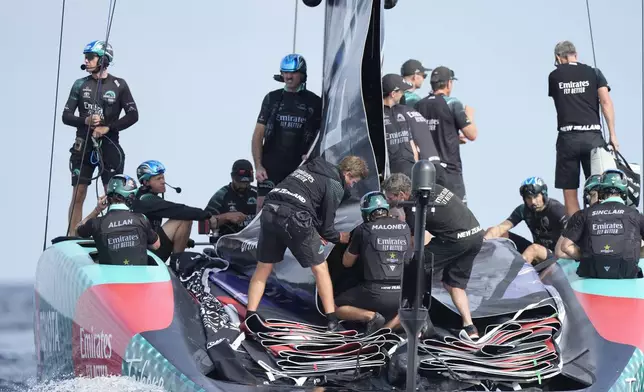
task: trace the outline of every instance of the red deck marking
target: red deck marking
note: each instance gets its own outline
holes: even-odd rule
[[[122,360],[127,346],[133,336],[139,333],[167,328],[172,322],[174,315],[174,302],[172,282],[157,282],[155,283],[127,284],[103,284],[92,287],[83,292],[76,305],[72,336],[72,350],[75,374],[79,376],[93,377],[122,374]]]
[[[632,298],[611,297],[599,295],[582,293],[575,291],[576,296],[583,307],[588,317],[600,335],[607,340],[619,343],[631,345],[637,347],[641,350],[644,350],[644,335],[641,331],[641,327],[644,322],[644,300],[640,299]]]

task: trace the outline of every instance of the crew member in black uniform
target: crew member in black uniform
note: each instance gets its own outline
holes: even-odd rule
[[[241,159],[234,162],[231,173],[231,182],[220,189],[212,196],[205,210],[211,213],[217,221],[218,232],[218,236],[236,233],[240,231],[250,223],[256,215],[257,191],[255,187],[250,184],[253,182],[253,169],[252,164],[247,160]]]
[[[570,258],[581,261],[576,273],[581,277],[590,278],[623,279],[642,278],[642,272],[638,264],[644,250],[641,246],[641,242],[644,237],[644,217],[635,207],[624,205],[627,199],[628,183],[623,172],[615,169],[610,169],[602,174],[599,187],[600,202],[576,213],[571,218],[569,224],[563,235],[561,249],[557,249],[557,256],[563,258]]]
[[[106,195],[101,197],[97,206],[92,213],[85,218],[75,229],[78,236],[85,238],[94,238],[99,258],[99,264],[118,265],[148,265],[147,249],[157,250],[160,245],[159,238],[148,219],[144,215],[131,212],[130,206],[137,190],[136,182],[127,175],[118,174],[113,176],[107,184]],[[98,216],[106,207],[108,211],[103,217]]]
[[[264,292],[266,283],[275,263],[282,261],[287,247],[303,268],[311,268],[328,322],[329,330],[336,330],[338,326],[333,295],[333,287],[324,254],[326,241],[336,244],[349,242],[350,233],[337,231],[334,227],[335,214],[345,196],[353,185],[368,176],[367,164],[362,158],[355,156],[347,156],[336,167],[319,156],[309,160],[268,193],[260,217],[261,226],[257,249],[258,261],[256,269],[250,283],[248,295],[247,318],[256,312]]]
[[[601,124],[599,110],[600,105],[608,126],[611,145],[617,150],[619,146],[615,130],[615,118],[613,104],[609,94],[610,88],[603,74],[600,70],[578,62],[576,49],[570,41],[558,42],[554,49],[556,69],[551,72],[548,79],[548,94],[553,100],[557,112],[558,136],[556,144],[557,153],[555,179],[555,188],[563,189],[566,212],[569,217],[580,209],[578,198],[578,190],[580,183],[580,163],[586,178],[590,175],[590,154],[592,149],[606,144],[601,132]]]
[[[486,239],[502,237],[507,237],[515,243],[518,251],[528,263],[537,264],[546,260],[554,255],[555,246],[568,221],[564,206],[555,199],[548,197],[548,186],[541,177],[531,177],[522,182],[519,190],[524,202],[515,208],[509,217],[501,223],[488,229],[485,236]],[[521,236],[509,231],[524,220],[533,235],[533,243]]]
[[[478,131],[473,119],[474,111],[471,106],[464,106],[460,100],[451,96],[454,80],[457,80],[453,71],[441,65],[433,70],[430,77],[430,82],[433,92],[416,103],[415,109],[428,120],[429,127],[434,139],[442,164],[445,169],[445,181],[444,186],[452,191],[467,205],[466,191],[464,183],[460,146],[469,140],[474,141],[477,137]]]
[[[257,212],[261,209],[263,199],[269,191],[297,168],[309,152],[317,136],[321,125],[322,107],[322,101],[320,97],[306,88],[307,72],[306,60],[300,54],[290,54],[282,59],[280,66],[280,75],[274,75],[275,80],[286,83],[284,87],[270,92],[264,97],[252,139],[252,151],[258,185],[258,195]]]
[[[454,193],[440,185],[436,184],[428,200],[432,206],[427,214],[425,230],[433,237],[425,247],[425,260],[429,261],[434,255],[434,274],[439,273],[442,269],[442,283],[450,295],[454,304],[462,317],[464,330],[472,339],[478,339],[478,331],[471,318],[468,299],[465,290],[470,278],[474,260],[482,247],[484,234],[478,220],[465,204]],[[382,188],[389,202],[393,204],[399,201],[407,201],[411,196],[411,179],[402,173],[395,173],[383,182]],[[413,236],[414,233],[414,213],[411,208],[405,207],[405,216]]]
[[[148,160],[139,165],[137,169],[137,176],[141,185],[137,192],[132,208],[134,212],[145,214],[160,237],[161,247],[155,252],[162,261],[167,261],[171,254],[181,253],[186,249],[191,231],[193,221],[208,221],[211,229],[217,228],[217,222],[211,213],[202,209],[168,201],[158,195],[164,195],[166,191],[165,168],[161,162],[154,160]],[[161,225],[164,218],[168,219],[165,224]]]
[[[343,320],[364,321],[367,325],[367,335],[383,327],[394,329],[400,326],[398,314],[403,266],[410,259],[412,251],[410,230],[407,224],[389,215],[389,205],[384,195],[380,192],[370,192],[363,196],[361,203],[363,222],[353,233],[349,246],[343,256],[342,264],[347,268],[353,267],[359,257],[364,272],[363,276],[364,280],[360,285],[351,288],[337,296],[336,301],[338,317]],[[390,321],[385,325],[386,320]]]
[[[104,187],[106,187],[112,175],[124,173],[125,154],[119,143],[119,133],[138,122],[138,110],[127,83],[124,79],[108,74],[108,67],[113,60],[113,50],[111,46],[102,41],[93,41],[84,47],[85,63],[80,67],[91,74],[75,81],[63,111],[62,118],[63,123],[76,128],[76,139],[70,150],[69,164],[72,176],[72,185],[74,189],[69,211],[69,231],[73,230],[82,218],[82,207],[95,170],[98,166]],[[126,114],[119,119],[122,111]],[[74,114],[78,109],[78,115]]]

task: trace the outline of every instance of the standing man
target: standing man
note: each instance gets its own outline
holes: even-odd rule
[[[231,182],[218,190],[211,198],[205,210],[213,215],[217,221],[218,227],[218,236],[236,233],[240,231],[244,228],[253,220],[256,215],[257,191],[255,187],[250,184],[253,182],[253,168],[251,163],[245,159],[241,159],[234,162],[231,172]]]
[[[322,114],[322,100],[318,95],[306,89],[307,71],[307,65],[305,60],[300,54],[290,54],[283,58],[280,64],[280,75],[274,75],[275,80],[285,83],[284,87],[270,92],[264,97],[252,139],[252,151],[256,172],[256,177],[258,184],[258,196],[257,211],[260,211],[265,195],[297,168],[308,153],[319,131]]]
[[[411,59],[404,62],[401,68],[401,75],[412,87],[404,92],[404,96],[401,102],[403,104],[412,107],[422,98],[414,91],[421,88],[427,76],[427,72],[432,70],[424,67],[420,61],[413,59]]]
[[[458,98],[451,97],[455,76],[453,71],[441,65],[432,71],[430,81],[433,93],[417,102],[415,109],[428,120],[430,132],[431,131],[443,165],[445,169],[445,186],[467,205],[466,191],[463,178],[463,170],[459,146],[468,140],[473,141],[477,138],[478,131],[473,119],[474,111],[470,106],[464,106]]]
[[[553,100],[557,112],[558,134],[556,145],[557,155],[556,159],[555,188],[563,189],[566,211],[569,217],[580,209],[578,198],[578,190],[580,183],[580,163],[586,178],[590,175],[590,153],[592,149],[607,144],[603,138],[599,110],[600,103],[609,131],[610,143],[615,150],[619,149],[615,128],[615,120],[613,104],[609,93],[610,89],[605,77],[600,70],[578,62],[575,46],[569,41],[564,41],[557,44],[554,51],[556,69],[551,72],[548,79],[548,94]]]
[[[391,173],[401,172],[411,177],[411,168],[418,159],[427,159],[433,162],[437,170],[437,182],[443,185],[444,171],[440,163],[440,158],[426,119],[419,113],[409,106],[400,104],[403,94],[412,86],[400,76],[395,74],[387,74],[382,78],[385,132],[386,136],[387,149]]]
[[[297,169],[268,193],[260,218],[261,224],[257,252],[259,260],[249,286],[247,312],[247,318],[256,313],[265,289],[266,282],[273,269],[273,264],[281,262],[287,247],[303,268],[311,268],[328,322],[328,329],[333,331],[338,329],[338,320],[336,315],[332,284],[324,254],[324,247],[327,241],[336,244],[349,242],[350,233],[337,231],[334,227],[335,214],[348,190],[359,181],[368,177],[367,163],[361,158],[356,156],[347,156],[336,167],[320,157],[316,157]]]
[[[442,272],[442,282],[462,318],[463,329],[471,339],[479,339],[478,331],[472,320],[469,305],[469,301],[465,290],[469,281],[474,261],[482,247],[484,234],[479,222],[472,212],[453,192],[436,183],[429,199],[433,211],[428,211],[425,229],[433,236],[425,248],[425,260],[430,261],[433,253],[434,261],[434,274]],[[404,174],[396,173],[387,178],[383,183],[382,188],[390,204],[409,200],[411,196],[411,179]],[[411,208],[404,207],[407,223],[414,236],[415,222],[414,213]]]
[[[124,173],[125,154],[119,143],[119,133],[138,122],[138,110],[128,85],[125,80],[109,74],[107,69],[113,60],[113,50],[111,46],[102,41],[92,41],[84,47],[85,60],[81,68],[91,74],[75,81],[62,114],[62,123],[76,128],[76,139],[70,150],[69,166],[72,173],[73,195],[69,210],[69,236],[82,218],[82,207],[95,169],[98,165],[104,187],[106,187],[112,175]],[[126,115],[120,117],[122,110]],[[74,114],[78,109],[78,115]]]

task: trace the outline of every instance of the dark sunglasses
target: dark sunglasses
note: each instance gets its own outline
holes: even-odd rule
[[[88,53],[84,55],[85,59],[89,60],[90,61],[98,57],[97,54],[93,53]]]

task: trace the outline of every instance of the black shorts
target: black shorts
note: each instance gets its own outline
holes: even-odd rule
[[[444,180],[445,184],[444,187],[448,189],[458,197],[460,198],[465,205],[467,205],[466,189],[464,183],[463,174],[459,172],[452,172],[444,171]]]
[[[457,242],[446,242],[433,238],[425,248],[425,264],[427,268],[431,259],[431,252],[434,256],[434,273],[438,273],[442,269],[442,282],[452,287],[465,289],[470,277],[474,260],[481,249],[483,242],[483,234],[477,234],[470,238],[464,239]]]
[[[174,247],[173,243],[167,235],[162,227],[159,227],[156,231],[159,237],[160,243],[160,247],[152,252],[159,257],[165,263],[171,255],[173,251],[173,247]]]
[[[335,300],[336,306],[350,306],[379,313],[387,320],[389,320],[396,316],[398,312],[401,293],[400,290],[400,281],[390,285],[385,283],[381,284],[371,283],[366,282],[351,288],[338,295]]]
[[[580,163],[586,179],[590,176],[590,154],[592,149],[606,144],[605,140],[600,132],[560,132],[557,139],[556,146],[556,154],[555,189],[578,189],[580,185]]]
[[[112,142],[107,136],[101,137],[100,155],[100,160],[95,151],[90,137],[84,156],[82,156],[84,138],[77,137],[77,141],[69,150],[70,154],[69,165],[71,174],[72,186],[79,184],[90,185],[91,183],[94,171],[98,167],[103,184],[106,185],[114,175],[123,173],[125,161],[125,154],[122,148],[117,142]]]
[[[277,263],[282,261],[287,247],[303,268],[308,268],[320,264],[325,261],[323,244],[321,238],[313,224],[313,220],[309,213],[293,209],[285,205],[277,205],[267,202],[262,209],[260,220],[260,231],[257,251],[258,261],[265,263]]]

